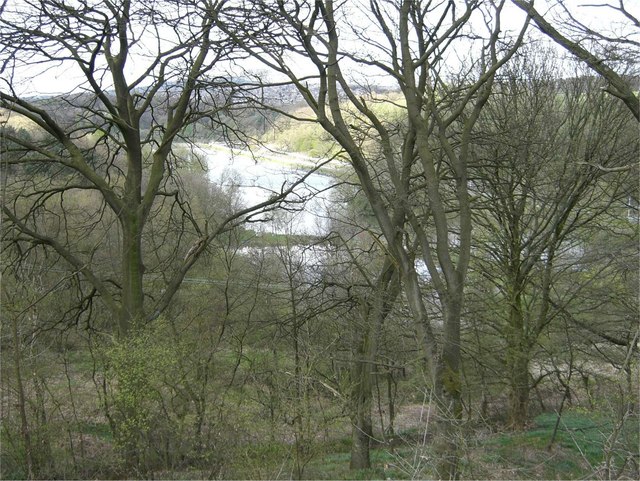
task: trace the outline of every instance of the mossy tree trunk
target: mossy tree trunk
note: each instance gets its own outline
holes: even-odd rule
[[[351,384],[350,403],[352,430],[352,441],[350,463],[350,469],[354,470],[371,468],[370,455],[370,443],[373,436],[372,423],[373,377],[372,372],[374,368],[371,359],[375,359],[375,347],[372,343],[371,334],[376,335],[372,330],[366,328],[358,345],[350,376]]]
[[[528,411],[530,384],[529,364],[530,348],[530,327],[526,321],[522,296],[524,288],[521,271],[520,246],[515,247],[511,262],[506,290],[508,292],[506,336],[507,342],[505,360],[509,383],[509,423],[516,430],[523,430],[528,420]]]
[[[376,362],[378,350],[378,339],[382,325],[393,306],[400,292],[398,273],[392,260],[387,256],[379,276],[374,286],[361,302],[360,311],[360,318],[357,324],[361,333],[356,342],[356,353],[351,370],[351,383],[350,402],[352,429],[352,443],[350,463],[350,469],[371,469],[370,449],[373,432],[372,414],[374,378],[376,371]]]

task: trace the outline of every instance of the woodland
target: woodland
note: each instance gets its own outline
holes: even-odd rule
[[[638,350],[640,346],[639,298],[640,9],[633,1],[503,0],[0,0],[0,164],[1,168],[0,401],[0,478],[12,479],[639,479],[640,471]],[[243,177],[260,168],[288,172],[255,197]]]

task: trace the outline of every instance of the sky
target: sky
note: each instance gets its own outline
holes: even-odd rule
[[[8,78],[6,69],[0,76],[3,81],[0,85],[0,89],[7,90],[8,83],[15,89],[19,95],[54,95],[72,92],[76,86],[84,84],[85,80],[81,72],[68,63],[61,64],[45,65],[30,61],[16,68],[13,78]],[[575,10],[581,13],[580,20],[589,26],[600,31],[607,31],[614,30],[618,27],[617,20],[624,17],[615,14],[611,9],[591,6],[585,8],[585,4],[594,5],[604,3],[604,0],[567,0],[566,4],[572,7],[581,6]],[[152,38],[156,32],[150,31],[146,40],[141,39],[138,51],[139,56],[128,64],[128,75],[129,81],[144,72],[146,61],[143,55],[146,41],[155,46]],[[503,18],[503,30],[509,29],[517,30],[524,20],[524,13],[509,2],[505,8]],[[554,24],[559,23],[558,9],[551,6],[556,0],[537,0],[536,7],[539,11],[548,14],[548,18]],[[164,28],[160,33],[165,45],[176,40],[176,36],[170,29]],[[252,71],[264,71],[264,67],[255,61],[245,61],[241,68]],[[640,1],[636,0],[632,1],[627,0],[626,4],[631,12],[640,18]],[[636,29],[636,39],[640,41],[640,29]],[[358,3],[352,3],[350,8],[354,8]],[[303,61],[298,64],[303,69]],[[240,68],[235,71],[240,72]]]

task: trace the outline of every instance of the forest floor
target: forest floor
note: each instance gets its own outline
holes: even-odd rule
[[[627,419],[623,425],[615,423],[612,419],[576,408],[567,410],[562,414],[556,431],[557,413],[542,413],[535,417],[527,430],[516,432],[505,429],[500,431],[479,425],[467,426],[463,441],[461,461],[462,479],[635,479],[628,474],[636,472],[639,458],[633,447],[638,447],[638,419]],[[396,434],[385,441],[376,440],[371,451],[371,470],[349,470],[350,440],[346,437],[317,445],[304,468],[303,479],[423,479],[429,475],[431,462],[427,419],[428,411],[422,404],[410,404],[401,407],[395,422]],[[228,473],[235,479],[290,479],[291,471],[286,468],[293,460],[283,461],[281,457],[279,463],[269,466],[269,461],[259,467],[247,465],[237,471]]]

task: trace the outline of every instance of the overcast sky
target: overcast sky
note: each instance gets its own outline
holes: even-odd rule
[[[73,68],[72,64],[58,65],[28,64],[20,67],[15,73],[13,79],[9,79],[5,73],[3,80],[10,82],[20,95],[52,95],[70,92],[77,86],[85,82],[84,78],[77,68]],[[600,31],[614,31],[619,29],[618,21],[624,19],[620,14],[616,14],[610,8],[582,7],[575,10],[580,13],[580,20],[589,26]],[[517,29],[522,23],[524,19],[523,11],[508,3],[503,15],[503,30],[510,29]],[[559,22],[558,10],[551,7],[555,0],[547,0],[543,2],[539,0],[535,3],[539,11],[550,13],[548,17],[555,25]],[[138,61],[129,62],[129,80],[143,72],[144,60],[141,56]],[[627,0],[628,7],[632,13],[640,17],[640,1],[636,0],[631,2]],[[245,63],[242,67],[248,70],[265,70],[256,61]],[[586,4],[586,0],[569,0],[568,4],[573,6]],[[587,3],[591,5],[604,3],[603,0],[591,0]],[[163,34],[168,41],[172,35],[166,29]],[[242,69],[235,69],[236,73],[240,73]],[[640,30],[635,34],[640,37]],[[6,83],[1,88],[6,90]]]

